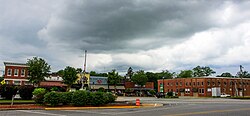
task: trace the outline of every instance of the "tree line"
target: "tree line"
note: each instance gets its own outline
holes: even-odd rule
[[[138,85],[142,86],[146,84],[146,82],[154,82],[155,88],[157,88],[157,80],[162,79],[182,78],[203,77],[211,76],[211,75],[216,73],[214,70],[207,66],[197,66],[190,70],[181,70],[180,73],[172,72],[168,70],[164,70],[160,72],[146,72],[143,70],[136,71],[134,72],[132,68],[133,67],[129,67],[125,76],[123,76],[119,75],[117,71],[114,69],[111,71],[107,73],[96,73],[95,71],[91,71],[90,74],[92,76],[99,76],[108,77],[108,83],[114,85],[116,89],[116,85],[120,83],[122,80],[127,81],[131,81],[137,84]],[[44,59],[36,57],[31,58],[33,59],[28,59],[27,63],[29,72],[29,78],[28,76],[29,81],[35,85],[39,86],[40,82],[45,81],[45,77],[49,77],[50,70],[51,70],[50,66]],[[57,73],[62,77],[63,81],[63,83],[67,85],[67,90],[69,90],[72,85],[73,85],[77,78],[76,74],[80,73],[84,73],[83,72],[81,68],[76,68],[68,66],[63,69],[64,70],[59,70]],[[225,72],[220,75],[217,75],[217,77],[236,77],[250,78],[250,73],[247,71],[242,71],[244,72],[239,72],[234,76],[230,73],[229,72]]]

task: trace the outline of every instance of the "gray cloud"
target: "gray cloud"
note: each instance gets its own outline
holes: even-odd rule
[[[249,22],[250,14],[249,10],[250,2],[246,1],[197,1],[149,0],[76,0],[72,1],[56,0],[51,1],[47,0],[40,1],[26,0],[25,2],[16,0],[16,1],[0,1],[0,61],[11,61],[24,62],[33,56],[37,56],[45,58],[52,66],[55,71],[63,68],[67,65],[77,67],[82,67],[82,57],[80,57],[84,49],[89,50],[88,65],[88,70],[104,71],[104,66],[107,72],[114,68],[122,72],[126,71],[128,67],[132,66],[136,70],[142,69],[147,71],[159,71],[167,69],[181,70],[191,68],[198,65],[206,65],[214,67],[220,70],[227,69],[237,69],[238,64],[243,64],[249,66],[250,55],[248,51],[250,45],[249,34]]]
[[[63,42],[68,43],[77,49],[90,49],[94,52],[120,51],[127,52],[135,50],[146,50],[162,46],[167,43],[175,43],[176,39],[181,39],[185,37],[190,36],[196,32],[210,28],[216,24],[214,23],[208,14],[221,5],[224,2],[191,1],[193,2],[183,1],[153,1],[117,0],[112,0],[90,1],[84,0],[86,1],[80,1],[70,2],[55,15],[51,19],[46,28],[40,31],[43,40],[54,43],[57,42]],[[139,40],[141,40],[134,44],[134,40]],[[158,43],[154,43],[155,40]]]

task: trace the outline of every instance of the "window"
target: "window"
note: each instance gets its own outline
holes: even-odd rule
[[[14,81],[14,85],[20,85],[21,84],[20,81]]]
[[[18,76],[19,69],[18,71],[18,69],[14,69],[14,76]]]
[[[195,86],[195,82],[193,82],[193,86]]]
[[[198,87],[200,84],[198,81],[197,83]]]
[[[204,94],[204,88],[200,88],[202,89],[199,89],[199,93],[202,94]]]
[[[178,86],[178,82],[176,82],[176,86]]]
[[[221,84],[218,80],[218,86],[221,86]]]
[[[12,69],[8,69],[7,72],[7,76],[11,76],[12,74]]]
[[[22,69],[21,72],[21,76],[24,77],[25,75],[25,69]]]
[[[190,89],[188,88],[189,89],[185,89],[185,93],[188,94],[190,94]]]
[[[210,86],[210,81],[207,81],[207,85]]]
[[[202,81],[201,83],[202,87],[204,84]]]
[[[227,82],[224,82],[224,86],[228,85],[227,84]]]
[[[182,82],[180,82],[180,86],[182,86]]]
[[[211,92],[211,88],[207,88],[207,92]]]
[[[186,82],[186,86],[188,86],[188,82]]]
[[[189,84],[191,87],[191,82]]]

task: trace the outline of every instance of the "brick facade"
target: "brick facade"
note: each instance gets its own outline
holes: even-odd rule
[[[221,89],[221,93],[229,94],[232,96],[241,96],[242,94],[241,78],[218,78],[206,77],[202,77],[200,78],[184,78],[168,79],[164,79],[164,93],[169,92],[171,91],[176,93],[180,96],[188,96],[203,97],[201,96],[207,97],[212,96],[212,88],[217,87]],[[250,79],[244,78],[243,79],[244,95],[246,96],[250,96]],[[163,82],[163,79],[159,79],[161,80],[158,80],[158,91],[160,91],[160,86]]]
[[[6,84],[22,85],[27,85],[29,84],[27,79],[28,75],[28,66],[26,64],[20,63],[16,63],[4,62],[5,68],[4,79],[6,82]]]

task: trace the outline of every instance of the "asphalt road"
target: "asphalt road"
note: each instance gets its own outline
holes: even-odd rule
[[[151,97],[144,98],[140,98],[142,103],[161,103],[165,105],[162,107],[141,108],[127,109],[100,109],[78,110],[52,110],[48,111],[44,110],[16,110],[0,111],[0,116],[110,116],[114,115],[125,116],[181,116],[218,116],[250,116],[250,100],[242,100],[228,99],[214,98],[216,99],[210,98],[203,98],[193,99],[189,98],[171,99],[159,99]],[[129,101],[133,100],[135,102],[136,97],[119,97],[118,100],[123,101]]]

